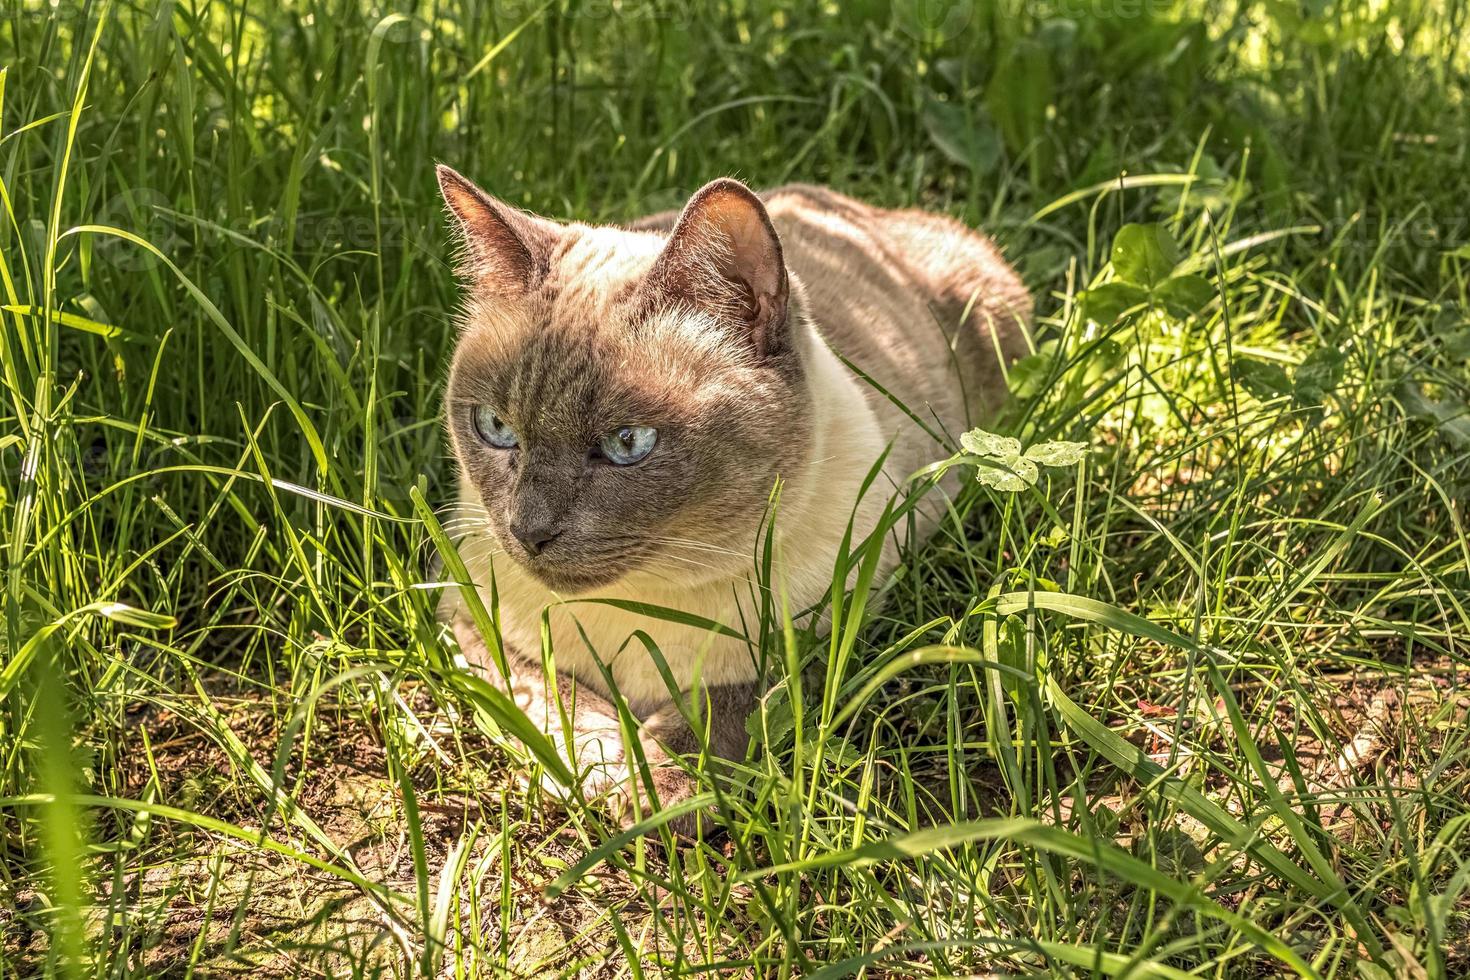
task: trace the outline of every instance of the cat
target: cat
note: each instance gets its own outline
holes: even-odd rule
[[[652,806],[632,772],[604,669],[640,726],[637,733],[659,804],[667,807],[692,795],[694,779],[672,759],[706,749],[713,759],[743,759],[749,744],[745,722],[762,693],[757,654],[745,639],[585,599],[627,600],[680,610],[740,632],[759,614],[756,560],[774,491],[775,579],[793,612],[816,603],[831,584],[836,556],[851,518],[856,542],[876,526],[888,497],[916,470],[948,453],[934,435],[955,436],[1005,398],[1004,365],[1027,351],[1032,298],[989,239],[948,217],[916,210],[883,210],[822,187],[792,184],[758,195],[735,179],[716,179],[695,193],[684,208],[620,227],[554,222],[509,207],[444,165],[438,182],[461,247],[459,272],[466,285],[446,396],[446,422],[459,473],[459,551],[487,608],[495,597],[515,701],[588,776],[583,790],[604,795],[624,822]],[[449,589],[441,608],[470,664],[498,673],[457,589]],[[681,711],[638,630],[655,642],[685,702]],[[862,482],[886,449],[882,481],[859,499]],[[901,541],[890,533],[879,574],[892,568]],[[552,663],[542,658],[543,610],[550,625]],[[919,511],[918,534],[928,534],[940,511]]]

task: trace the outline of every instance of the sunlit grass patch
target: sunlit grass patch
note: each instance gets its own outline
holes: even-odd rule
[[[0,546],[6,556],[0,662],[0,971],[9,974],[645,975],[1460,976],[1470,971],[1466,639],[1470,634],[1470,335],[1465,162],[1466,11],[1452,2],[1357,5],[956,5],[954,19],[866,2],[792,11],[760,3],[367,7],[15,4],[0,22],[0,380]],[[552,215],[614,221],[671,205],[711,176],[827,182],[881,203],[935,206],[993,230],[1038,296],[1037,352],[1010,371],[1014,403],[956,463],[969,476],[939,529],[861,609],[846,601],[830,635],[766,623],[774,674],[740,778],[717,782],[720,835],[667,851],[663,830],[627,841],[600,810],[542,787],[558,763],[509,744],[505,706],[452,672],[453,647],[434,613],[454,491],[438,420],[454,293],[431,169],[448,160],[508,200]],[[1026,451],[1061,442],[1078,450],[1029,462]]]

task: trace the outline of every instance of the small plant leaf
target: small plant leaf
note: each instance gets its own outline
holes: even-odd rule
[[[759,742],[773,748],[785,746],[788,737],[794,729],[794,713],[788,690],[783,686],[774,689],[763,698],[759,707],[745,718],[746,733]]]
[[[1346,356],[1339,350],[1324,347],[1319,348],[1308,355],[1297,369],[1294,376],[1293,396],[1296,402],[1302,405],[1314,405],[1322,403],[1328,394],[1334,391],[1343,378]]]
[[[1443,342],[1446,353],[1452,358],[1459,360],[1470,360],[1470,328],[1462,328],[1445,336]]]
[[[1255,397],[1264,400],[1293,394],[1293,386],[1286,372],[1277,364],[1241,358],[1237,358],[1234,362],[1232,368],[1235,378]]]
[[[1173,276],[1155,290],[1155,297],[1168,311],[1178,316],[1186,316],[1199,312],[1217,295],[1215,289],[1207,279],[1197,275]]]
[[[1053,441],[1034,445],[1026,450],[1025,457],[1043,465],[1055,467],[1066,467],[1075,465],[1087,456],[1089,449],[1087,443],[1062,441]]]
[[[1153,288],[1168,279],[1179,260],[1179,250],[1168,232],[1159,224],[1129,224],[1121,228],[1114,239],[1111,256],[1115,274],[1122,281],[1147,288]]]
[[[993,457],[994,465],[983,465],[978,468],[977,479],[981,484],[1001,492],[1020,492],[1035,484],[1039,471],[1034,462],[1020,455],[1011,455],[1004,457]]]
[[[977,428],[961,434],[960,443],[962,448],[973,455],[999,457],[1020,455],[1022,449],[1020,441],[1014,437],[1002,436]]]
[[[1018,399],[1030,398],[1040,393],[1041,389],[1056,358],[1058,345],[1055,339],[1042,343],[1035,353],[1028,355],[1012,365],[1007,373],[1007,381],[1012,395]]]
[[[966,167],[978,175],[983,176],[994,171],[999,162],[1002,148],[999,135],[982,109],[974,109],[958,103],[941,101],[931,96],[926,100],[923,111],[923,123],[931,141],[950,162]]]
[[[1126,282],[1116,281],[1086,290],[1081,296],[1082,313],[1085,318],[1103,325],[1111,325],[1130,310],[1148,302],[1149,296],[1147,289]]]

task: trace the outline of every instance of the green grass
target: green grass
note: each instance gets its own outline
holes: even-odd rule
[[[447,975],[1202,976],[1452,977],[1470,975],[1470,698],[1465,682],[1470,624],[1470,7],[1453,0],[1353,3],[1013,2],[965,7],[740,2],[518,3],[41,3],[7,0],[0,15],[0,290],[0,514],[6,570],[0,656],[0,975]],[[501,736],[505,712],[451,669],[451,645],[433,619],[436,541],[424,516],[452,502],[453,480],[438,419],[455,295],[431,165],[442,159],[514,203],[554,216],[613,221],[672,206],[709,177],[820,181],[878,202],[939,208],[992,231],[1038,296],[1038,354],[1013,373],[1014,409],[990,426],[1024,441],[1086,441],[1089,458],[1016,495],[970,483],[935,540],[911,552],[878,601],[843,603],[830,636],[776,628],[765,639],[776,672],[743,788],[718,785],[729,835],[682,851],[619,837],[599,811],[525,788],[538,763]],[[1109,251],[1124,224],[1158,222],[1210,288],[1183,304],[1103,285],[1129,278],[1137,250]]]

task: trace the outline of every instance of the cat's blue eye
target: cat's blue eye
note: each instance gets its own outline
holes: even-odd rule
[[[647,426],[628,425],[619,427],[605,434],[599,444],[600,453],[611,463],[622,466],[632,465],[647,457],[657,443],[657,430]]]
[[[496,448],[509,449],[517,446],[519,440],[515,431],[491,409],[485,406],[476,406],[473,412],[473,425],[478,436],[486,443]]]

